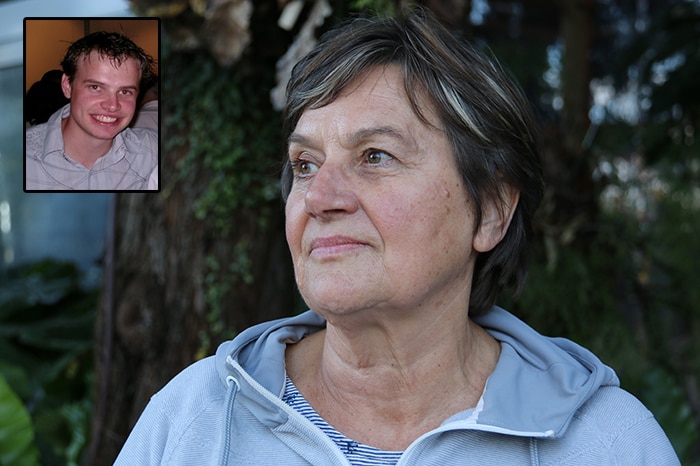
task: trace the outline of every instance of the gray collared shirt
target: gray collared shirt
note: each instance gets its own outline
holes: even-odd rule
[[[68,117],[70,110],[70,103],[53,114],[48,122],[26,129],[26,190],[101,190],[105,191],[122,190],[147,190],[149,177],[158,163],[158,136],[156,131],[142,128],[128,128],[116,135],[109,151],[97,160],[90,169],[75,161],[65,154],[61,126],[62,119]]]

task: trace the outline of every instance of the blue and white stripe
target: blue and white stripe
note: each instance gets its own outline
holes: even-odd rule
[[[286,379],[285,389],[282,400],[317,426],[340,448],[352,466],[381,466],[396,465],[403,452],[401,451],[387,451],[359,443],[347,437],[338,431],[329,424],[316,412],[299,391],[288,376]]]

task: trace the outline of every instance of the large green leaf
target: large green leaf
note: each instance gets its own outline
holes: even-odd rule
[[[0,442],[0,452],[9,458],[10,454],[29,459],[24,462],[0,456],[0,466],[11,464],[41,464],[45,466],[64,466],[77,465],[84,451],[89,433],[90,392],[94,320],[96,315],[97,292],[83,284],[81,271],[73,265],[48,260],[9,268],[0,282],[0,371],[22,402],[31,407],[31,436],[24,438],[32,443],[39,456],[37,461],[36,454],[25,456],[16,440],[3,440],[14,447],[11,451]],[[9,421],[0,411],[0,424],[6,428],[20,426],[15,421]],[[0,430],[0,437],[6,434]]]
[[[0,373],[0,466],[33,466],[38,465],[38,453],[34,441],[34,432],[31,419],[22,402]]]

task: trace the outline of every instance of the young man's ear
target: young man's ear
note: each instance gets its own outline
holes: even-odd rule
[[[519,190],[505,183],[502,188],[501,198],[489,199],[484,203],[481,223],[473,239],[473,248],[478,252],[487,252],[494,248],[504,237],[508,229],[519,200]]]
[[[61,82],[61,86],[64,96],[69,99],[71,98],[72,85],[68,76],[64,73],[62,76]]]

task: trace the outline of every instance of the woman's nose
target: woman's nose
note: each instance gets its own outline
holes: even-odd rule
[[[359,201],[352,182],[350,174],[346,173],[344,169],[327,161],[318,170],[314,175],[306,192],[304,200],[306,212],[311,216],[325,219],[344,214],[351,214],[359,208]]]

